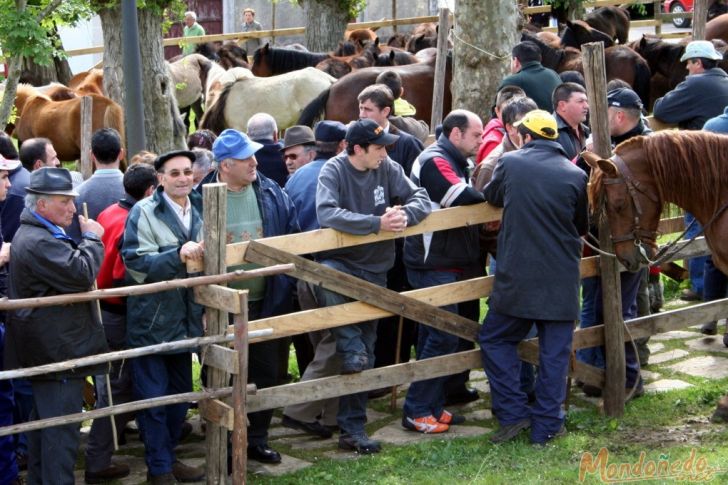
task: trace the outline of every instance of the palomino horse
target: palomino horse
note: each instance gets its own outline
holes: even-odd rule
[[[39,93],[31,86],[19,85],[17,92],[15,105],[19,114],[13,135],[21,142],[27,139],[37,137],[44,137],[51,140],[60,160],[67,161],[77,160],[80,156],[81,139],[80,130],[81,106],[81,96],[61,101],[54,101],[47,96]],[[124,129],[123,112],[120,106],[108,98],[94,94],[90,94],[93,101],[92,110],[92,132],[107,126],[116,129],[124,138]]]
[[[359,115],[357,96],[364,88],[375,83],[377,77],[380,73],[391,70],[400,74],[405,94],[405,98],[416,107],[418,118],[429,122],[431,117],[434,77],[435,56],[429,56],[426,61],[408,65],[385,67],[371,67],[358,70],[345,76],[338,81],[329,89],[324,91],[304,109],[298,124],[311,125],[324,114],[324,119],[339,121],[346,123],[358,119]],[[451,94],[449,89],[445,89],[443,112],[449,112],[451,104]],[[451,61],[448,57],[445,86],[449,86],[452,72]]]
[[[212,105],[207,108],[200,124],[200,128],[209,129],[218,134],[226,128],[233,128],[246,132],[248,119],[255,113],[266,112],[275,118],[280,130],[295,125],[303,109],[323,91],[327,90],[337,79],[315,68],[308,68],[285,74],[266,78],[255,77],[249,70],[236,68],[226,72],[219,82],[220,94],[216,95],[211,87],[209,99],[217,98]]]
[[[605,197],[609,226],[616,256],[628,270],[635,271],[654,258],[658,224],[664,203],[673,203],[692,213],[704,228],[705,239],[711,251],[714,264],[724,273],[728,274],[728,163],[725,154],[728,150],[728,136],[698,131],[669,131],[656,133],[650,136],[633,138],[617,146],[611,159],[605,161],[592,153],[584,157],[593,168],[590,191],[592,203]],[[713,419],[728,420],[728,395],[720,400]]]

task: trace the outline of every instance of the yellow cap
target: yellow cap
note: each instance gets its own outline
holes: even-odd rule
[[[558,138],[558,132],[557,123],[554,117],[546,111],[542,110],[534,110],[529,112],[520,120],[514,123],[513,126],[517,127],[522,124],[524,126],[534,133],[548,139],[554,140]]]

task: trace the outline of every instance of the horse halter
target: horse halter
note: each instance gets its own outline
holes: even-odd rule
[[[659,197],[652,192],[647,190],[644,184],[635,179],[630,169],[621,157],[615,153],[610,159],[617,166],[620,176],[612,178],[603,178],[603,185],[610,185],[625,184],[633,206],[635,216],[632,229],[628,233],[618,236],[612,235],[611,239],[615,244],[621,242],[632,240],[646,261],[649,261],[646,250],[643,245],[643,241],[654,248],[657,247],[656,240],[659,232],[646,229],[641,226],[641,218],[643,211],[638,196],[639,192],[657,204],[659,204]]]

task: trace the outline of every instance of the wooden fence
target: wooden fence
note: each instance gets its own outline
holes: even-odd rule
[[[208,483],[219,483],[225,472],[227,429],[235,432],[235,450],[245,450],[245,413],[398,385],[481,367],[480,350],[472,350],[415,362],[407,362],[351,375],[343,375],[256,390],[253,386],[242,386],[246,372],[246,323],[250,344],[395,315],[401,315],[470,340],[476,341],[478,323],[444,311],[440,306],[487,297],[492,290],[493,276],[481,277],[446,285],[397,293],[325,267],[299,256],[324,250],[347,247],[412,235],[499,220],[502,212],[486,204],[435,211],[420,224],[407,228],[402,234],[384,233],[378,235],[354,236],[328,229],[226,245],[217,236],[225,233],[225,184],[212,184],[204,187],[206,240],[205,265],[188,264],[190,273],[206,268],[207,279],[177,280],[149,285],[98,291],[73,296],[63,295],[65,301],[87,300],[165,290],[178,286],[197,286],[194,299],[208,307],[208,336],[193,341],[163,344],[150,348],[128,350],[36,368],[1,372],[0,379],[14,378],[164,351],[176,346],[203,347],[203,364],[221,373],[223,383],[202,391],[115,406],[80,414],[0,428],[1,435],[117,414],[175,402],[200,401],[200,414],[207,420]],[[220,286],[221,282],[282,271],[357,300],[338,306],[304,311],[246,322],[246,293]],[[693,323],[722,317],[728,309],[728,300],[721,300],[678,311],[667,312],[629,321],[626,340],[681,328]],[[600,387],[605,385],[605,372],[572,359],[569,376]],[[575,330],[573,350],[604,344],[604,326]],[[532,339],[519,345],[519,354],[524,361],[538,364],[538,339]],[[260,270],[213,275],[224,272],[209,266],[213,260],[219,269],[250,261],[268,267]],[[57,300],[39,298],[32,301],[1,301],[0,310],[37,305],[59,304]],[[671,259],[680,259],[707,253],[705,241],[701,238]],[[582,277],[599,275],[599,256],[581,260]],[[244,483],[245,456],[237,452],[234,479],[235,483]],[[677,218],[661,221],[661,230],[672,233],[680,226]],[[220,311],[222,330],[211,328],[210,321],[213,311]],[[233,326],[227,326],[227,312],[238,315]],[[226,386],[230,375],[236,376],[234,389]],[[224,345],[234,339],[234,350]]]

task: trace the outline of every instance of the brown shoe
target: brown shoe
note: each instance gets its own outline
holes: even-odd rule
[[[130,468],[127,464],[112,461],[111,465],[105,469],[94,472],[86,470],[85,473],[85,484],[99,484],[126,477],[130,472]]]
[[[205,478],[205,471],[201,468],[187,465],[178,460],[172,464],[172,474],[176,480],[183,483],[200,481]]]

